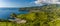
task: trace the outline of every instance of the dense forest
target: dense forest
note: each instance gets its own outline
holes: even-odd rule
[[[26,7],[21,9],[23,11],[23,10],[29,10],[29,13],[28,14],[19,14],[19,15],[17,15],[17,18],[21,18],[21,19],[24,19],[27,20],[27,23],[25,23],[24,25],[21,25],[21,26],[60,26],[60,8],[57,7],[57,5],[44,5],[44,6],[36,6],[36,7]],[[34,11],[37,11],[37,12],[34,12]],[[32,10],[33,12],[31,12]],[[34,10],[34,11],[33,10]],[[37,11],[38,10],[38,11]]]

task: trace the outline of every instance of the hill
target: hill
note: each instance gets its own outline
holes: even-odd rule
[[[60,8],[57,7],[56,5],[44,5],[44,6],[36,6],[36,7],[25,7],[25,8],[21,8],[21,10],[29,10],[29,13],[28,14],[20,14],[20,15],[17,15],[17,17],[23,19],[27,20],[27,23],[25,25],[27,25],[27,26],[29,25],[29,26],[60,26],[59,24],[60,24]],[[38,9],[39,11],[37,11]],[[36,10],[37,12],[35,12]],[[34,10],[34,11],[33,10]],[[33,12],[32,11],[33,11]]]
[[[8,23],[8,26],[13,26],[11,25],[16,26],[60,26],[60,8],[55,5],[45,5],[43,6],[38,6],[30,7],[20,8],[19,11],[24,11],[25,10],[29,11],[30,12],[26,14],[22,14],[16,15],[16,17],[22,19],[23,21],[23,19],[27,21],[27,22],[23,24],[19,24],[12,22],[8,22],[7,20],[6,24],[5,22],[0,22],[1,24],[1,26],[4,26]],[[12,16],[14,16],[13,14]],[[21,10],[22,9],[24,10]],[[27,9],[28,9],[29,10],[27,10]],[[3,25],[3,24],[4,24],[5,25]]]

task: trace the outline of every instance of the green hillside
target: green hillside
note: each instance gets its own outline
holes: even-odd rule
[[[27,10],[28,9],[29,10],[29,13],[26,14],[18,14],[18,15],[15,15],[16,17],[22,19],[23,20],[23,19],[26,20],[27,22],[23,24],[21,23],[21,24],[18,24],[13,22],[8,22],[8,26],[60,26],[60,8],[58,8],[56,5],[44,5],[44,6],[36,6],[36,7],[25,7],[25,8],[21,8],[21,9],[23,11],[23,10]],[[0,22],[1,23],[0,25],[2,26],[5,26],[6,24],[5,22]],[[4,25],[1,25],[1,24],[4,24]],[[20,9],[19,9],[20,12]],[[14,16],[14,15],[11,15]],[[34,11],[33,10],[34,10]],[[33,11],[33,12],[32,11]],[[35,12],[36,11],[36,12]]]
[[[46,6],[37,7],[39,8],[36,7],[32,7],[32,9],[39,9],[38,8],[40,9],[39,12],[30,12],[27,14],[21,14],[16,17],[27,20],[27,23],[24,25],[28,24],[30,26],[60,26],[59,23],[60,25],[60,8],[59,8],[55,5],[44,5]],[[31,7],[30,6],[30,8],[31,8]],[[26,8],[25,7],[25,9],[26,9]],[[37,10],[35,10],[35,11],[36,11]]]

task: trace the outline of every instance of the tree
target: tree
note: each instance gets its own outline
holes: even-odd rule
[[[12,19],[13,16],[13,18],[18,16],[14,13],[13,13],[10,15]]]

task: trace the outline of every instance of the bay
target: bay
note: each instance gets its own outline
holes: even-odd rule
[[[19,14],[25,14],[29,12],[27,11],[19,11],[19,8],[0,8],[0,19],[5,19],[10,18],[10,14],[12,13]]]

